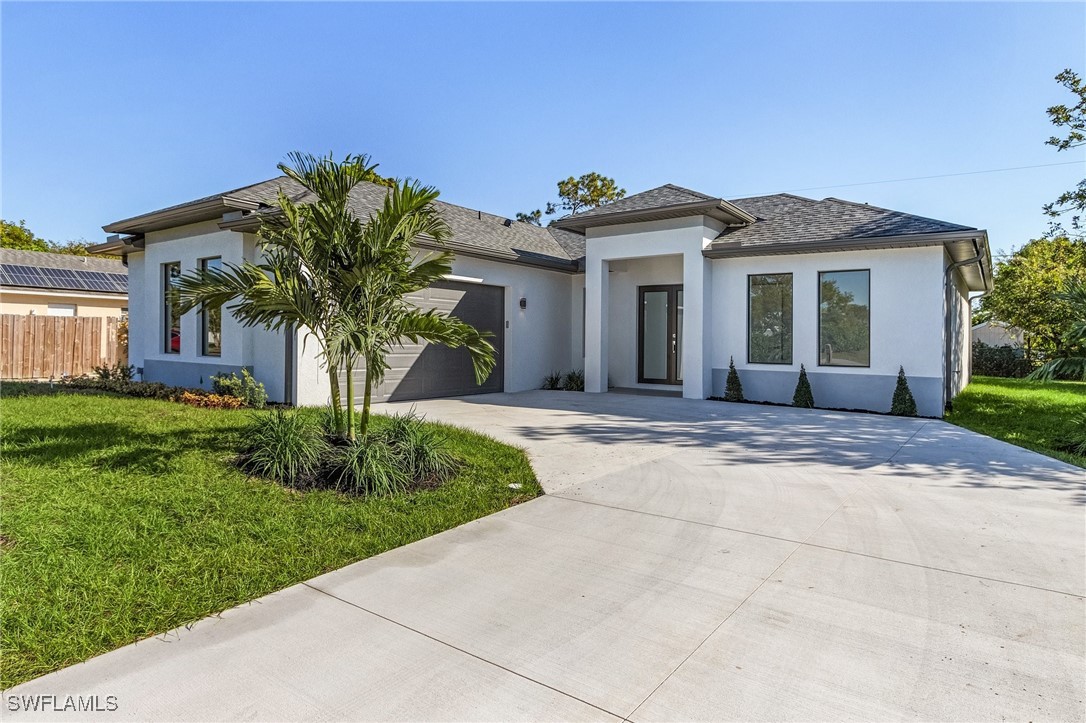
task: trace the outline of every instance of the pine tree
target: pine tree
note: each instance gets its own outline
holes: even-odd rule
[[[727,376],[724,396],[724,400],[730,402],[743,402],[744,400],[741,382],[737,371],[734,364],[734,359],[730,358],[728,375]]]
[[[801,367],[798,382],[794,394],[792,403],[794,407],[813,408],[814,402],[812,390],[804,367],[801,363]]]
[[[909,388],[906,376],[902,365],[899,370],[896,387],[893,395],[890,413],[894,415],[905,416],[918,416],[917,408],[915,400]]]

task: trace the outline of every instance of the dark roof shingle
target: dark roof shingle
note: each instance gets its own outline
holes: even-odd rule
[[[922,234],[977,230],[973,227],[960,225],[868,205],[829,198],[820,201],[787,194],[777,194],[733,200],[733,204],[758,217],[757,221],[747,226],[725,229],[714,243],[714,248],[727,248],[734,244],[744,247]]]

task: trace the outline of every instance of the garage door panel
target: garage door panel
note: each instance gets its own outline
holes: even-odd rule
[[[497,361],[494,371],[483,385],[476,385],[470,355],[465,348],[451,349],[438,345],[408,343],[393,350],[387,357],[389,368],[382,383],[373,393],[374,401],[394,401],[503,391],[504,289],[500,287],[452,282],[441,282],[406,298],[425,311],[431,309],[450,314],[481,331],[492,333],[490,340],[497,350]],[[364,369],[356,372],[355,401],[362,402]],[[345,385],[345,375],[341,374],[341,384]]]

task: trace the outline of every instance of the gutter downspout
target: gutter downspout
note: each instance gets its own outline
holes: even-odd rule
[[[953,373],[953,344],[956,333],[955,323],[957,318],[957,314],[952,314],[952,299],[951,290],[952,272],[959,268],[977,263],[982,263],[983,257],[975,238],[972,243],[974,248],[974,257],[951,263],[944,269],[944,278],[945,302],[946,308],[944,322],[944,355],[945,359],[944,370],[944,411],[950,411],[952,407],[952,394],[951,384]]]

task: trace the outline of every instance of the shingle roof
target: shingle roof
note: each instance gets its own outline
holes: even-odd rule
[[[450,244],[508,255],[545,261],[552,260],[571,265],[584,255],[583,238],[569,232],[541,227],[527,223],[509,220],[505,217],[479,211],[438,200],[434,204],[451,228]],[[277,201],[280,189],[293,200],[303,202],[310,200],[311,195],[302,187],[285,176],[231,192],[230,196],[273,206]],[[366,218],[380,208],[388,189],[380,184],[360,183],[352,192],[350,207],[359,218]]]
[[[672,184],[666,184],[659,187],[642,192],[575,214],[576,218],[589,218],[595,216],[620,212],[643,210],[703,201],[712,201],[713,197]]]
[[[670,209],[672,216],[697,212],[700,205],[718,203],[727,205],[729,222],[748,214],[756,219],[752,224],[730,226],[714,240],[712,249],[724,251],[811,242],[976,230],[975,228],[833,198],[815,200],[786,193],[737,199],[728,201],[669,183],[563,219],[594,218],[593,226],[608,220],[595,217],[613,214],[651,215],[655,209]],[[586,240],[578,223],[569,224],[572,229],[541,227],[437,200],[435,204],[452,228],[450,243],[454,248],[473,249],[503,257],[573,268],[583,265]],[[280,189],[295,201],[309,201],[309,192],[286,177],[282,176],[166,209],[171,210],[222,199],[225,207],[243,208],[262,207],[256,214],[275,210]],[[364,219],[380,207],[387,189],[377,184],[363,183],[354,189],[351,208]]]
[[[714,243],[714,248],[727,248],[737,245],[744,247],[866,238],[976,230],[975,228],[834,198],[813,200],[786,193],[732,200],[733,204],[756,216],[758,220],[747,226],[725,229]]]

